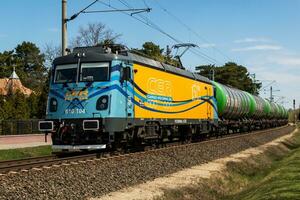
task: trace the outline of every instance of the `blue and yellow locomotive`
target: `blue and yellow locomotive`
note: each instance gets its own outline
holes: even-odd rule
[[[156,143],[178,139],[185,140],[191,137],[191,133],[207,133],[217,124],[218,118],[213,86],[209,79],[188,71],[138,55],[119,46],[109,47],[91,47],[75,48],[71,54],[57,58],[53,62],[47,107],[46,121],[40,121],[40,130],[52,134],[53,149],[101,149],[111,147],[122,147],[126,145],[138,145],[144,143]]]

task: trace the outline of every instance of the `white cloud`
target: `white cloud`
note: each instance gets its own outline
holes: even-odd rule
[[[259,54],[255,54],[247,59],[245,66],[249,66],[248,70],[252,73],[256,73],[257,80],[263,81],[263,87],[275,80],[277,82],[272,84],[274,90],[281,90],[274,93],[276,101],[280,95],[285,97],[284,101],[286,102],[284,105],[289,108],[292,106],[292,99],[300,99],[300,93],[294,92],[300,90],[299,81],[300,73],[299,69],[300,65],[297,55],[289,55],[284,52],[281,51],[277,52],[268,52]],[[269,98],[270,94],[270,91],[261,91],[260,95],[263,97]],[[268,90],[269,86],[265,89]]]
[[[277,45],[257,45],[253,46],[249,46],[247,47],[237,48],[231,49],[231,51],[240,52],[245,51],[249,51],[264,50],[278,50],[282,49],[282,47]]]
[[[287,103],[283,104],[289,109],[292,105],[292,100],[295,99],[300,101],[300,93],[294,91],[299,91],[300,89],[299,79],[300,75],[300,56],[299,52],[292,52],[283,46],[281,51],[258,51],[246,53],[242,56],[245,56],[243,62],[245,66],[247,66],[249,71],[256,74],[257,80],[263,81],[263,87],[275,80],[276,84],[272,84],[274,90],[281,90],[273,93],[278,96],[274,99],[278,100],[279,95],[285,97],[284,101]],[[269,98],[270,94],[270,91],[262,91],[260,96]],[[265,88],[269,90],[269,87]]]
[[[273,56],[269,58],[269,61],[280,65],[298,66],[300,67],[300,57],[290,57],[286,56],[282,57],[274,56],[273,58]]]
[[[199,45],[198,46],[198,47],[203,48],[215,47],[217,45],[213,43],[204,43]]]
[[[54,33],[59,32],[59,29],[57,28],[48,28],[48,31],[51,32],[56,32]]]
[[[246,43],[261,42],[269,42],[270,40],[266,38],[245,38],[243,39],[239,39],[234,41],[234,43]]]
[[[260,72],[260,76],[265,77],[269,80],[276,80],[278,84],[282,86],[282,84],[289,85],[293,83],[298,83],[299,81],[299,75],[291,73],[287,71],[281,70],[274,70],[274,73],[273,71],[269,69],[268,71]],[[283,86],[282,88],[284,88]]]

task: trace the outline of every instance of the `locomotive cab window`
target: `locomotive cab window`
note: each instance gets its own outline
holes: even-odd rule
[[[63,65],[58,65],[56,66],[55,77],[55,83],[63,83],[72,82],[76,82],[77,74],[77,64],[67,64]]]
[[[91,82],[96,81],[94,82],[103,81],[108,81],[109,79],[109,63],[82,63],[81,66],[81,72],[80,81],[87,82]]]

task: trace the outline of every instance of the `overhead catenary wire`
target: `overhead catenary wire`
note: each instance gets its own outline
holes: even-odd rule
[[[177,43],[181,43],[183,42],[179,40],[174,37],[170,34],[165,31],[153,22],[148,18],[140,14],[140,11],[135,12],[130,14],[126,12],[128,10],[124,10],[118,9],[112,6],[109,0],[109,4],[105,3],[102,1],[98,0],[94,0],[94,1],[78,12],[73,15],[68,19],[65,20],[68,21],[74,20],[77,17],[82,13],[86,13],[101,12],[99,11],[85,11],[93,5],[98,2],[117,11],[121,12],[129,16],[154,29],[160,32]],[[190,52],[208,61],[216,64],[217,62],[221,64],[222,63],[213,58],[200,51],[199,49],[189,49]],[[168,11],[159,4],[161,8],[162,9],[170,15],[172,15],[183,25],[189,30],[200,37],[201,37],[198,33],[194,31],[190,28],[178,18],[174,15]],[[133,9],[128,2],[121,0],[117,0],[127,7],[131,9],[129,10],[132,11]],[[142,0],[147,8],[148,8],[147,12],[149,12],[149,8],[145,1],[146,0]],[[134,15],[137,15],[141,18],[139,18]],[[100,11],[103,12],[109,12],[107,11]]]
[[[183,26],[189,31],[192,33],[201,40],[205,42],[210,43],[210,41],[209,41],[202,36],[197,32],[190,27],[179,18],[164,7],[160,4],[158,0],[152,0],[155,1],[160,8],[170,16],[176,21]],[[234,59],[232,59],[220,50],[217,48],[213,46],[210,47],[212,48],[221,55],[225,58],[232,61]]]
[[[150,8],[146,8],[148,9],[121,9],[117,10],[119,9],[107,10],[98,10],[84,11],[81,13],[99,13],[103,12],[101,13],[110,12],[119,12],[123,11],[126,12],[130,11],[135,13],[144,11],[146,12],[150,12]],[[131,14],[132,16],[132,13]]]
[[[122,12],[125,14],[132,17],[137,20],[146,25],[160,32],[172,40],[177,43],[181,43],[183,42],[179,40],[170,34],[165,31],[156,24],[153,22],[148,18],[140,14],[137,14],[137,16],[133,16],[126,12]],[[189,51],[195,55],[200,57],[204,59],[209,62],[217,64],[215,63],[217,63],[221,64],[222,63],[213,58],[200,51],[197,49],[190,49]],[[125,6],[129,8],[132,8],[132,6],[126,2],[122,0],[117,0]],[[117,8],[111,5],[101,1],[98,2],[104,5],[113,9],[117,9]]]
[[[86,10],[99,1],[100,0],[94,0],[94,1],[78,12],[73,15],[68,19],[66,20],[69,21],[70,21],[74,19],[82,13],[86,12],[84,11]]]
[[[183,42],[175,38],[161,29],[161,28],[146,17],[147,16],[139,15],[140,17],[146,21],[147,21],[148,25],[150,23],[153,27],[151,28],[154,28],[159,31],[163,33],[167,33],[164,35],[166,35],[170,38],[177,43],[183,43]],[[204,53],[200,51],[197,49],[189,49],[189,51],[195,55],[199,56],[210,62],[217,63],[218,61],[216,59],[212,58]],[[128,7],[128,8],[132,8],[132,6],[130,6],[130,4],[123,0],[117,0],[120,2],[124,5]]]
[[[180,42],[180,41],[171,35],[166,32],[153,22],[148,18],[144,16],[141,14],[137,14],[137,16],[139,16],[143,19],[144,19],[147,25],[155,29],[164,34],[176,42]],[[129,8],[131,8],[133,7],[128,4],[129,3],[124,2],[126,1],[118,0],[120,2],[124,5]],[[133,16],[131,17],[135,17],[133,18],[138,19],[137,17]]]
[[[152,23],[151,25],[149,21],[144,21],[138,18],[134,15],[132,15],[124,11],[119,11],[141,22],[141,23],[145,23],[144,24],[153,28],[155,27],[152,27]],[[113,6],[104,2],[99,1],[99,3],[100,3],[106,6],[116,10],[120,10]],[[164,30],[159,30],[161,31],[166,35],[171,38],[171,39],[176,40],[176,39],[172,37],[172,36],[165,32],[162,31]],[[158,28],[157,26],[156,28]]]

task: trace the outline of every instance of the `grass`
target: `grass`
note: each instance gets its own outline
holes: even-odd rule
[[[280,199],[289,200],[300,199],[300,147],[291,151],[288,156],[279,161],[275,161],[269,169],[263,169],[262,172],[258,172],[252,177],[247,177],[250,183],[248,187],[241,191],[235,194],[228,196],[228,199],[240,199],[249,200],[266,199],[271,200]],[[260,178],[255,179],[257,175]],[[263,177],[258,175],[263,174]]]
[[[248,159],[244,162],[231,162],[227,163],[227,170],[222,174],[215,175],[215,176],[208,180],[201,180],[196,184],[177,189],[165,190],[163,196],[156,198],[160,200],[185,200],[201,199],[248,200],[275,200],[279,199],[290,200],[300,199],[300,130],[293,138],[276,147],[269,147],[267,151],[264,153]]]
[[[46,146],[31,147],[25,148],[12,149],[4,150],[0,150],[0,160],[5,160],[20,159],[25,158],[42,156],[51,155],[52,151],[52,149],[50,145],[48,147],[48,145]]]

